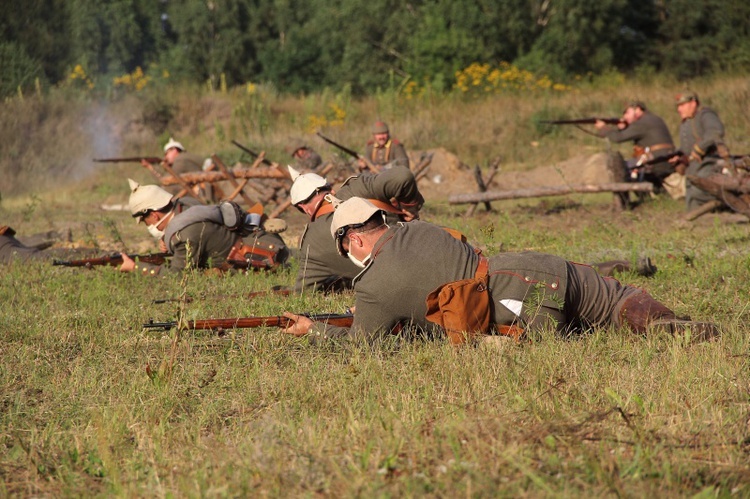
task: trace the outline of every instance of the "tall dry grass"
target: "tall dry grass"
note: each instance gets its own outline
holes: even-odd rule
[[[318,129],[351,148],[363,150],[371,123],[378,118],[388,121],[394,134],[412,151],[443,147],[459,156],[466,164],[483,164],[500,155],[505,169],[526,169],[601,150],[603,143],[570,127],[546,127],[537,123],[540,119],[619,115],[625,103],[635,98],[645,101],[652,110],[666,119],[675,134],[679,123],[673,104],[674,95],[685,89],[686,84],[652,76],[639,80],[612,76],[581,83],[566,92],[519,92],[488,96],[466,97],[457,93],[446,95],[427,94],[416,99],[385,92],[357,101],[345,92],[337,94],[330,92],[301,97],[287,96],[270,87],[234,88],[223,94],[196,87],[164,88],[100,100],[65,89],[40,97],[6,101],[0,122],[0,171],[4,180],[0,192],[5,198],[27,192],[39,192],[47,186],[76,181],[105,166],[92,164],[91,158],[105,156],[160,155],[160,147],[171,135],[182,141],[190,151],[206,155],[216,152],[230,162],[240,159],[241,152],[229,143],[235,138],[281,162],[288,159],[283,147],[293,138],[301,138],[328,157],[336,152],[313,135]],[[747,77],[716,78],[690,82],[689,87],[700,94],[704,103],[716,109],[726,126],[728,144],[737,152],[749,152],[747,110],[750,105]],[[345,114],[341,120],[333,116],[338,112]]]

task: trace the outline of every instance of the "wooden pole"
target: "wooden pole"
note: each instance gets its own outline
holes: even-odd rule
[[[653,192],[653,184],[646,182],[638,182],[636,183],[582,184],[562,186],[552,186],[502,191],[489,191],[482,193],[471,193],[454,195],[449,198],[449,204],[459,204],[478,203],[488,201],[553,196],[574,193],[626,192]]]
[[[688,212],[684,216],[685,221],[692,221],[696,219],[705,214],[706,214],[723,205],[721,201],[716,200],[712,200]]]
[[[480,166],[475,164],[474,176],[479,188],[479,192],[487,192],[487,186],[491,184],[492,180],[499,170],[498,167],[499,159],[494,162],[489,176],[486,181],[482,177]],[[470,207],[467,210],[465,216],[468,217],[472,216],[478,205],[478,203],[472,203]],[[492,207],[489,201],[484,201],[483,203],[487,212],[492,211]]]
[[[230,200],[234,198],[238,193],[243,199],[249,208],[251,206],[256,203],[244,192],[243,188],[248,183],[249,179],[244,179],[241,185],[234,176],[230,175],[227,168],[221,159],[214,153],[211,157],[214,163],[222,173],[226,175],[228,180],[234,188],[235,190],[230,196]]]
[[[288,178],[280,169],[271,167],[265,168],[235,169],[228,170],[226,174],[222,172],[207,172],[183,173],[180,177],[184,182],[195,184],[203,182],[215,182],[224,180],[228,180],[229,176],[236,178],[284,179]],[[179,184],[181,182],[174,175],[162,177],[161,181],[162,185],[167,186]]]
[[[176,173],[166,162],[162,162],[162,167],[171,175],[175,182],[171,184],[167,184],[166,180],[171,177],[162,177],[161,181],[163,185],[173,185],[175,183],[186,189],[200,201],[204,204],[208,204],[207,200],[200,194],[193,189],[194,185],[201,182],[192,182],[184,178]],[[187,176],[191,174],[184,174]]]

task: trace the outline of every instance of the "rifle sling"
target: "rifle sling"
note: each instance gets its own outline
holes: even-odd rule
[[[366,198],[366,199],[379,209],[387,212],[401,215],[403,213],[390,204],[377,199]],[[335,210],[334,206],[330,203],[325,200],[318,209],[315,214],[315,218],[318,218],[324,215],[331,213]]]

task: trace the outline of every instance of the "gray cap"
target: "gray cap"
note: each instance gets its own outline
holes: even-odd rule
[[[692,101],[699,101],[697,94],[694,92],[685,92],[676,96],[676,105],[680,105]]]
[[[381,121],[377,121],[373,124],[372,129],[372,134],[390,133],[389,132],[388,126],[385,122]]]

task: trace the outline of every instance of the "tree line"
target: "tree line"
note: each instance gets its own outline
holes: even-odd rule
[[[78,64],[92,77],[113,77],[140,69],[156,68],[175,82],[226,81],[228,85],[246,82],[272,83],[279,91],[296,93],[348,86],[356,94],[365,94],[413,80],[441,91],[450,89],[459,70],[475,62],[510,62],[521,68],[562,80],[578,75],[611,71],[627,72],[648,71],[669,73],[683,79],[725,71],[737,72],[750,70],[750,2],[739,0],[475,0],[460,2],[451,0],[27,0],[9,3],[0,12],[0,96],[34,85],[55,85],[65,80]]]

